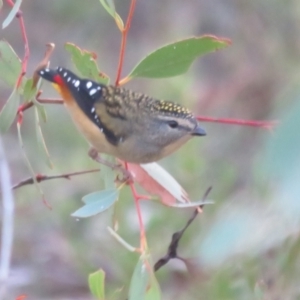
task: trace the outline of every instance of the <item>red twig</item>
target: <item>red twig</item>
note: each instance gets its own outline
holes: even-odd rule
[[[197,120],[205,122],[212,122],[228,124],[234,125],[238,125],[254,127],[260,127],[266,129],[271,130],[279,123],[276,121],[263,121],[249,120],[237,119],[219,118],[215,118],[202,116],[198,116],[197,119]]]
[[[66,179],[70,179],[70,177],[75,176],[92,173],[94,172],[98,172],[100,171],[99,167],[98,169],[94,169],[76,172],[63,174],[59,175],[50,176],[39,174],[36,175],[36,181],[39,182],[48,180],[64,178]],[[16,184],[12,187],[13,190],[19,188],[23,186],[32,184],[35,182],[33,178],[28,178],[24,180],[23,180]]]
[[[139,225],[140,229],[140,250],[142,254],[145,250],[146,250],[147,246],[146,238],[145,229],[143,222],[140,205],[140,200],[146,198],[142,195],[139,195],[136,190],[133,181],[129,181],[129,185],[131,189],[132,194],[134,199],[137,212]],[[128,164],[129,163],[125,162],[125,169],[128,170]]]
[[[29,102],[28,102],[19,106],[17,112],[17,118],[18,116],[17,122],[20,124],[22,124],[23,118],[23,112],[28,109],[32,107],[35,104],[31,101]],[[37,101],[40,103],[47,104],[63,104],[63,100],[59,99],[39,99],[38,97]]]
[[[120,79],[123,66],[125,51],[126,47],[127,35],[130,28],[131,23],[135,8],[136,2],[136,0],[131,0],[130,8],[129,11],[125,27],[124,28],[122,31],[121,47],[120,48],[119,61],[117,70],[117,74],[115,84],[117,87],[119,84]]]
[[[24,49],[25,47],[24,56],[22,62],[22,67],[21,72],[18,78],[16,86],[18,89],[21,84],[23,76],[26,74],[27,70],[27,64],[29,59],[30,53],[28,40],[23,17],[23,14],[21,10],[20,9],[16,15],[16,16],[19,20],[22,36],[24,43]],[[7,4],[12,7],[16,4],[11,0],[6,0]]]

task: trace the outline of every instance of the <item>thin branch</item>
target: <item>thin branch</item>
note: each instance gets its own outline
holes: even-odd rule
[[[129,185],[134,199],[137,213],[140,230],[140,252],[143,253],[147,248],[147,243],[145,229],[143,222],[140,205],[140,201],[141,199],[145,199],[144,195],[139,195],[136,190],[134,185],[134,181],[130,180],[132,181],[129,181]],[[125,169],[128,170],[128,163],[126,162],[124,162],[125,166]]]
[[[135,8],[136,2],[136,0],[131,0],[131,2],[127,19],[126,24],[122,32],[121,44],[119,57],[119,61],[118,65],[116,78],[115,85],[118,86],[119,84],[120,79],[122,71],[124,59],[125,52],[127,39],[127,35],[130,28]]]
[[[248,120],[240,119],[220,118],[216,118],[201,116],[197,116],[197,120],[205,122],[212,122],[228,124],[234,125],[238,125],[254,127],[259,127],[270,130],[274,129],[274,127],[279,123],[276,121],[264,121]]]
[[[200,205],[199,207],[195,209],[192,215],[183,228],[179,231],[175,232],[172,236],[171,242],[170,243],[168,247],[167,254],[156,262],[154,266],[154,271],[158,270],[162,267],[169,262],[169,260],[176,258],[181,260],[184,261],[184,259],[183,259],[177,255],[177,251],[179,244],[180,241],[183,235],[192,222],[193,222],[199,213],[200,212],[202,212],[202,209],[204,205]],[[209,187],[204,194],[203,198],[203,202],[206,199],[212,188],[213,187]]]
[[[49,176],[40,174],[36,175],[36,178],[35,178],[37,182],[40,182],[48,180],[64,178],[65,179],[70,179],[71,177],[80,175],[87,174],[100,171],[99,167],[98,169],[94,169],[82,171],[75,172],[58,175]],[[21,181],[13,186],[12,185],[12,190],[14,190],[26,185],[30,185],[35,183],[34,179],[31,177]]]

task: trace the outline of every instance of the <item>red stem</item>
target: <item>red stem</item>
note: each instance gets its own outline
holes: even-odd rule
[[[278,124],[278,122],[276,121],[262,121],[250,120],[236,119],[220,118],[216,118],[201,116],[197,116],[197,120],[205,122],[212,122],[229,124],[236,125],[240,125],[254,127],[262,127],[262,128],[270,130],[274,128],[274,126]]]
[[[137,212],[139,225],[140,231],[140,250],[142,254],[146,249],[147,245],[146,240],[145,228],[143,222],[141,210],[139,201],[144,198],[144,196],[138,194],[135,188],[134,183],[135,182],[131,181],[129,183],[130,188],[135,201],[136,210]],[[125,169],[128,170],[128,163],[126,162],[124,162],[125,166]]]
[[[23,14],[21,10],[20,9],[16,15],[16,16],[19,20],[22,36],[24,42],[24,46],[25,50],[24,55],[22,62],[21,72],[18,78],[17,82],[16,87],[19,88],[21,84],[23,76],[26,74],[27,70],[27,66],[30,54],[29,45],[23,17]],[[6,0],[7,4],[12,7],[16,4],[11,0]]]
[[[117,70],[117,74],[115,84],[117,87],[119,84],[119,83],[122,71],[124,59],[125,52],[127,39],[127,35],[130,28],[135,8],[136,2],[136,0],[131,0],[130,8],[129,11],[127,19],[126,24],[122,32],[121,44],[120,48],[119,61]]]

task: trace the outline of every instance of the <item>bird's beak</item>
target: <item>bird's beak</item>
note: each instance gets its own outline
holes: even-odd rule
[[[203,129],[198,125],[194,128],[194,129],[191,134],[193,135],[191,136],[204,136],[206,135],[206,131]]]

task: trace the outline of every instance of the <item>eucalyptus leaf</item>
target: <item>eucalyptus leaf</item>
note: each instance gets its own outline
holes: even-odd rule
[[[213,204],[215,203],[213,201],[205,200],[200,200],[202,201],[198,201],[186,203],[181,203],[171,204],[168,206],[179,208],[189,208],[198,207],[202,205]]]
[[[65,49],[71,54],[71,58],[76,68],[80,73],[83,77],[89,78],[95,80],[96,82],[101,83],[106,85],[110,82],[108,76],[103,73],[99,71],[95,58],[95,54],[91,52],[84,50],[80,49],[79,47],[74,44],[70,43],[66,43],[65,45]]]
[[[164,188],[176,199],[181,202],[186,203],[187,199],[187,194],[180,184],[176,181],[174,177],[158,164],[156,163],[150,163],[148,164],[142,164],[140,165],[148,174],[150,176],[155,180]]]
[[[15,17],[19,10],[22,2],[22,0],[16,0],[16,1],[12,9],[5,20],[3,21],[2,25],[2,29],[5,29],[12,21],[14,17]]]
[[[14,87],[19,76],[21,72],[21,61],[11,46],[6,41],[2,40],[0,42],[0,78],[11,87]]]
[[[32,78],[25,80],[23,94],[24,102],[28,102],[32,100],[35,96],[37,92],[37,88],[33,88],[33,78]]]
[[[112,0],[100,0],[100,2],[105,9],[115,20],[120,30],[124,28],[124,23],[122,19],[116,11],[114,1]]]
[[[150,276],[150,285],[146,292],[146,295],[145,300],[160,300],[162,299],[161,295],[161,291],[157,280],[153,272],[152,272]]]
[[[74,217],[84,218],[88,217],[93,216],[106,210],[110,207],[117,201],[119,193],[119,191],[115,189],[116,190],[108,190],[96,192],[90,194],[83,197],[83,202],[86,204],[71,215]]]
[[[89,275],[88,281],[89,285],[89,288],[93,296],[94,296],[99,300],[105,300],[105,273],[102,269]]]
[[[129,290],[129,300],[140,300],[145,299],[146,294],[146,290],[150,279],[150,274],[148,268],[147,270],[147,265],[148,263],[143,256],[141,256],[138,261],[134,270],[134,272],[131,279]]]
[[[16,90],[17,89],[14,89],[11,94],[7,101],[3,107],[0,113],[0,133],[5,133],[11,126],[16,117],[20,100],[20,97]]]
[[[193,37],[170,44],[158,49],[147,56],[140,62],[137,65],[127,77],[131,78],[135,77],[162,78],[171,77],[183,74],[187,71],[194,60],[199,57],[204,55],[226,47],[231,43],[228,40],[219,38],[212,36],[203,36],[201,37]]]
[[[36,106],[35,108],[35,122],[37,141],[38,147],[40,151],[41,154],[43,155],[44,159],[49,167],[52,168],[53,168],[53,164],[50,158],[49,152],[43,135],[39,118],[38,108]]]

